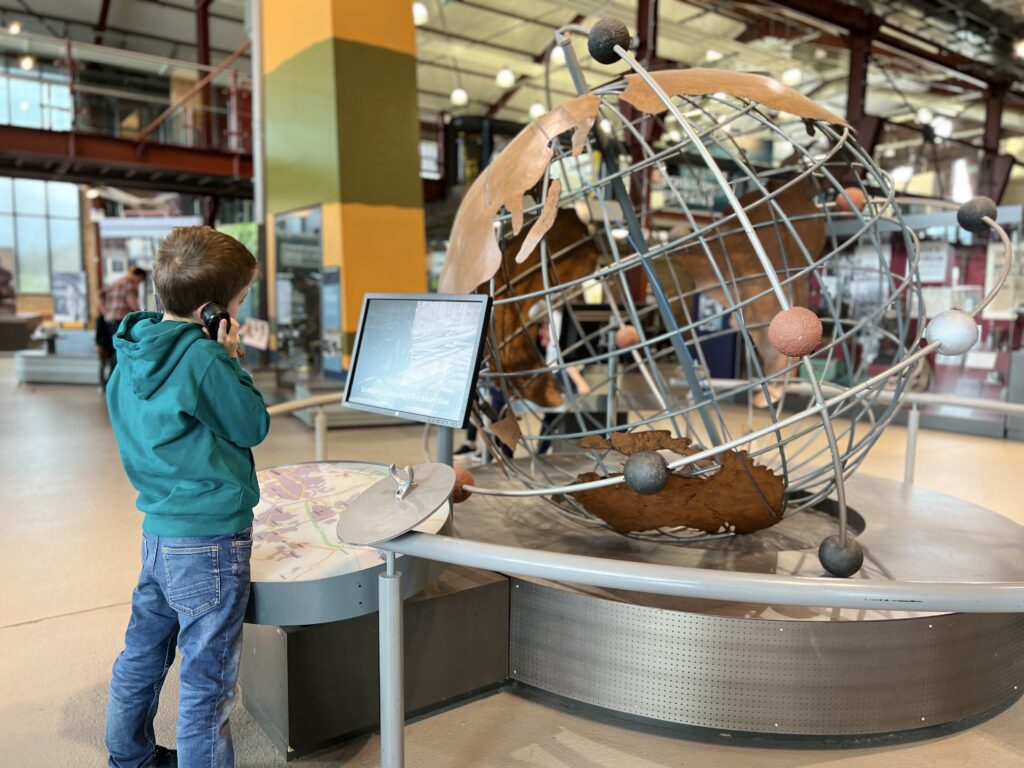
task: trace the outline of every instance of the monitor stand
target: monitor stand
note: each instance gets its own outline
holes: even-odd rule
[[[395,538],[408,532],[424,521],[449,500],[455,485],[455,471],[450,465],[430,463],[401,468],[391,465],[389,469],[390,476],[379,481],[362,493],[339,519],[337,530],[339,538],[352,545],[370,545]],[[403,644],[401,574],[395,570],[395,553],[387,551],[385,572],[379,574],[379,617],[381,764],[383,768],[396,768],[404,765],[404,733]]]

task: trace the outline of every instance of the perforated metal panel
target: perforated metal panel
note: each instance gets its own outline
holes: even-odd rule
[[[908,730],[952,722],[992,709],[1024,693],[1024,615],[949,614],[919,618],[864,621],[814,621],[729,618],[632,605],[514,579],[511,604],[510,674],[513,679],[578,701],[617,711],[675,723],[749,732],[819,735],[867,734]]]

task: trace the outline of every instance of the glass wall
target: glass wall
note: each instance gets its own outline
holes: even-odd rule
[[[38,61],[33,63],[33,67],[27,70],[22,68],[18,58],[8,55],[0,58],[0,124],[56,131],[70,131],[72,121],[72,104],[66,71],[41,65]]]
[[[16,290],[20,293],[51,293],[51,273],[81,272],[82,268],[79,191],[76,184],[30,179],[0,177],[0,253],[11,254]]]

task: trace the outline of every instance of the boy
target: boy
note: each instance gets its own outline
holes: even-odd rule
[[[110,768],[135,768],[180,765],[184,768],[230,768],[234,763],[228,719],[232,706],[241,648],[241,630],[249,592],[252,509],[260,499],[251,449],[265,438],[270,422],[262,396],[239,364],[238,322],[221,321],[216,340],[210,339],[199,318],[202,308],[211,301],[224,305],[234,319],[256,273],[256,259],[237,240],[207,227],[178,227],[161,244],[153,271],[155,288],[164,308],[163,314],[136,311],[125,318],[113,339],[120,360],[107,386],[108,409],[126,473],[138,493],[137,507],[144,513],[141,574],[132,598],[132,612],[123,650],[113,666],[106,732]],[[177,725],[177,753],[155,745],[153,723],[163,682],[178,645],[182,649],[180,704]]]

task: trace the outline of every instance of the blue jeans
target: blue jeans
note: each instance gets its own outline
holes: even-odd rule
[[[250,559],[252,543],[251,529],[239,534],[211,537],[169,538],[143,533],[141,574],[132,598],[132,612],[125,638],[125,647],[114,663],[109,699],[105,741],[109,754],[108,768],[142,768],[153,758],[155,743],[153,724],[163,683],[178,646],[182,651],[177,741],[179,768],[229,768],[235,764],[229,726],[241,651],[241,633],[250,587]]]

